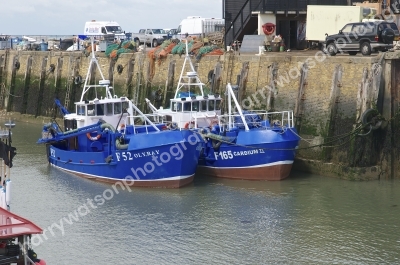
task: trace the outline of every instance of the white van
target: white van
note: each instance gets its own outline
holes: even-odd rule
[[[117,22],[113,21],[101,21],[91,20],[93,21],[86,22],[85,25],[84,34],[90,36],[99,36],[100,38],[106,36],[106,35],[110,36],[114,35],[116,39],[124,39],[126,38],[125,33]]]
[[[190,16],[182,20],[178,27],[174,36],[174,38],[183,39],[187,33],[190,36],[204,37],[208,33],[219,31],[223,27],[225,22],[224,19],[208,18],[203,18],[199,16]]]

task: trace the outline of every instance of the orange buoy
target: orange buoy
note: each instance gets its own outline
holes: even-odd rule
[[[89,140],[95,141],[100,139],[101,135],[102,134],[97,134],[96,136],[92,136],[90,132],[89,131],[86,135]],[[97,133],[96,130],[95,132]]]
[[[195,124],[195,122],[193,121],[189,121],[191,122],[187,122],[184,127],[184,129],[190,129],[194,128]]]

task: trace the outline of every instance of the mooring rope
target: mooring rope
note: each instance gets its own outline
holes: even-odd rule
[[[292,150],[293,151],[309,149],[320,147],[325,148],[333,148],[341,146],[350,142],[357,136],[364,136],[359,134],[368,124],[364,125],[361,125],[356,128],[350,132],[342,135],[342,136],[330,141],[320,144],[310,146],[306,147],[296,148],[262,148],[254,146],[244,145],[238,144],[223,140],[224,139],[218,139],[219,142],[225,143],[231,145],[247,148],[252,149],[258,149],[274,151],[288,151]],[[196,131],[193,132],[200,134],[199,135],[204,139],[208,138],[212,140],[212,138],[200,132]],[[335,145],[328,145],[331,144],[349,137],[350,135],[350,138],[346,141],[342,143]],[[284,129],[288,129],[291,131],[296,135],[302,139],[299,135],[290,128],[286,128]]]

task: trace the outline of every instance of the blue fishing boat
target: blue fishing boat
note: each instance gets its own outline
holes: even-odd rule
[[[80,101],[75,103],[76,113],[70,113],[56,100],[63,114],[64,129],[55,120],[44,126],[38,143],[46,145],[48,161],[53,166],[86,178],[107,182],[120,182],[126,185],[149,187],[181,187],[190,183],[193,179],[202,147],[203,141],[197,133],[189,130],[183,130],[172,125],[156,115],[144,115],[128,98],[115,95],[109,81],[104,78],[93,50],[91,56],[88,71],[85,80],[81,80],[84,84]],[[91,37],[92,47],[97,30],[96,24],[86,23],[85,31]],[[98,84],[90,84],[92,70],[92,66],[97,66],[101,79]],[[91,89],[96,98],[88,100]],[[97,97],[103,89],[103,97]]]
[[[293,111],[270,112],[249,110],[243,111],[236,98],[239,87],[228,84],[224,95],[206,93],[204,87],[196,72],[188,52],[187,40],[186,42],[186,54],[178,82],[174,98],[170,99],[170,108],[155,108],[149,99],[145,99],[153,114],[172,122],[179,128],[197,131],[205,140],[197,171],[201,175],[207,175],[226,178],[254,180],[280,180],[289,176],[294,159],[297,146],[300,139],[294,127]],[[222,100],[226,95],[227,114],[221,114]]]
[[[228,84],[226,93],[228,97],[228,113],[223,115],[218,115],[218,123],[208,128],[203,128],[199,130],[206,143],[199,161],[198,172],[207,175],[225,178],[255,180],[282,180],[289,176],[294,159],[296,150],[300,139],[294,127],[293,116],[293,111],[270,112],[262,111],[243,111],[236,98],[234,90],[230,84]],[[233,100],[237,112],[233,113],[231,103]]]
[[[204,83],[200,79],[193,65],[192,60],[188,52],[188,44],[186,40],[184,40],[186,45],[186,53],[177,85],[174,97],[170,101],[170,108],[165,108],[161,107],[158,109],[153,105],[149,99],[145,99],[147,104],[154,114],[164,118],[172,123],[176,126],[182,129],[189,129],[207,127],[217,123],[217,116],[221,114],[222,99],[218,93],[213,94],[206,91]]]

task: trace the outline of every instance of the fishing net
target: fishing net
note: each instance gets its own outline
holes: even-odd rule
[[[129,49],[121,48],[117,50],[117,56],[118,56],[123,53],[132,53],[132,49]]]
[[[160,58],[159,54],[172,42],[169,40],[165,40],[167,41],[164,41],[161,45],[154,49],[154,55],[156,59],[159,59]]]
[[[211,55],[223,55],[224,53],[224,51],[220,49],[216,49],[206,54],[204,54],[204,56]]]
[[[168,55],[169,54],[170,54],[172,50],[177,44],[174,42],[172,42],[158,54],[159,62],[160,65],[162,59],[165,59]]]
[[[112,44],[108,46],[105,52],[105,55],[108,57],[116,60],[120,54],[125,53],[130,53],[136,51],[136,49],[135,42],[131,41],[125,41],[119,44],[118,43]]]
[[[201,59],[203,55],[211,52],[216,49],[217,49],[217,46],[213,46],[215,45],[211,46],[205,46],[200,48],[198,53],[197,54],[196,59],[199,60]]]
[[[107,57],[110,57],[110,55],[113,51],[118,49],[119,45],[120,44],[113,44],[109,45],[106,49],[105,54]]]
[[[194,54],[197,55],[200,49],[200,48],[204,46],[204,43],[200,41],[195,41],[191,47],[189,51],[189,52]]]
[[[185,40],[184,40],[180,42],[172,49],[171,53],[173,54],[177,54],[181,55],[185,53],[186,53],[186,44]],[[192,46],[194,42],[194,40],[188,40],[188,50],[190,51]]]
[[[174,54],[182,54],[185,49],[185,43],[183,42],[178,43],[172,50],[171,53]]]
[[[109,57],[113,59],[117,59],[117,50],[112,50],[109,55]]]

